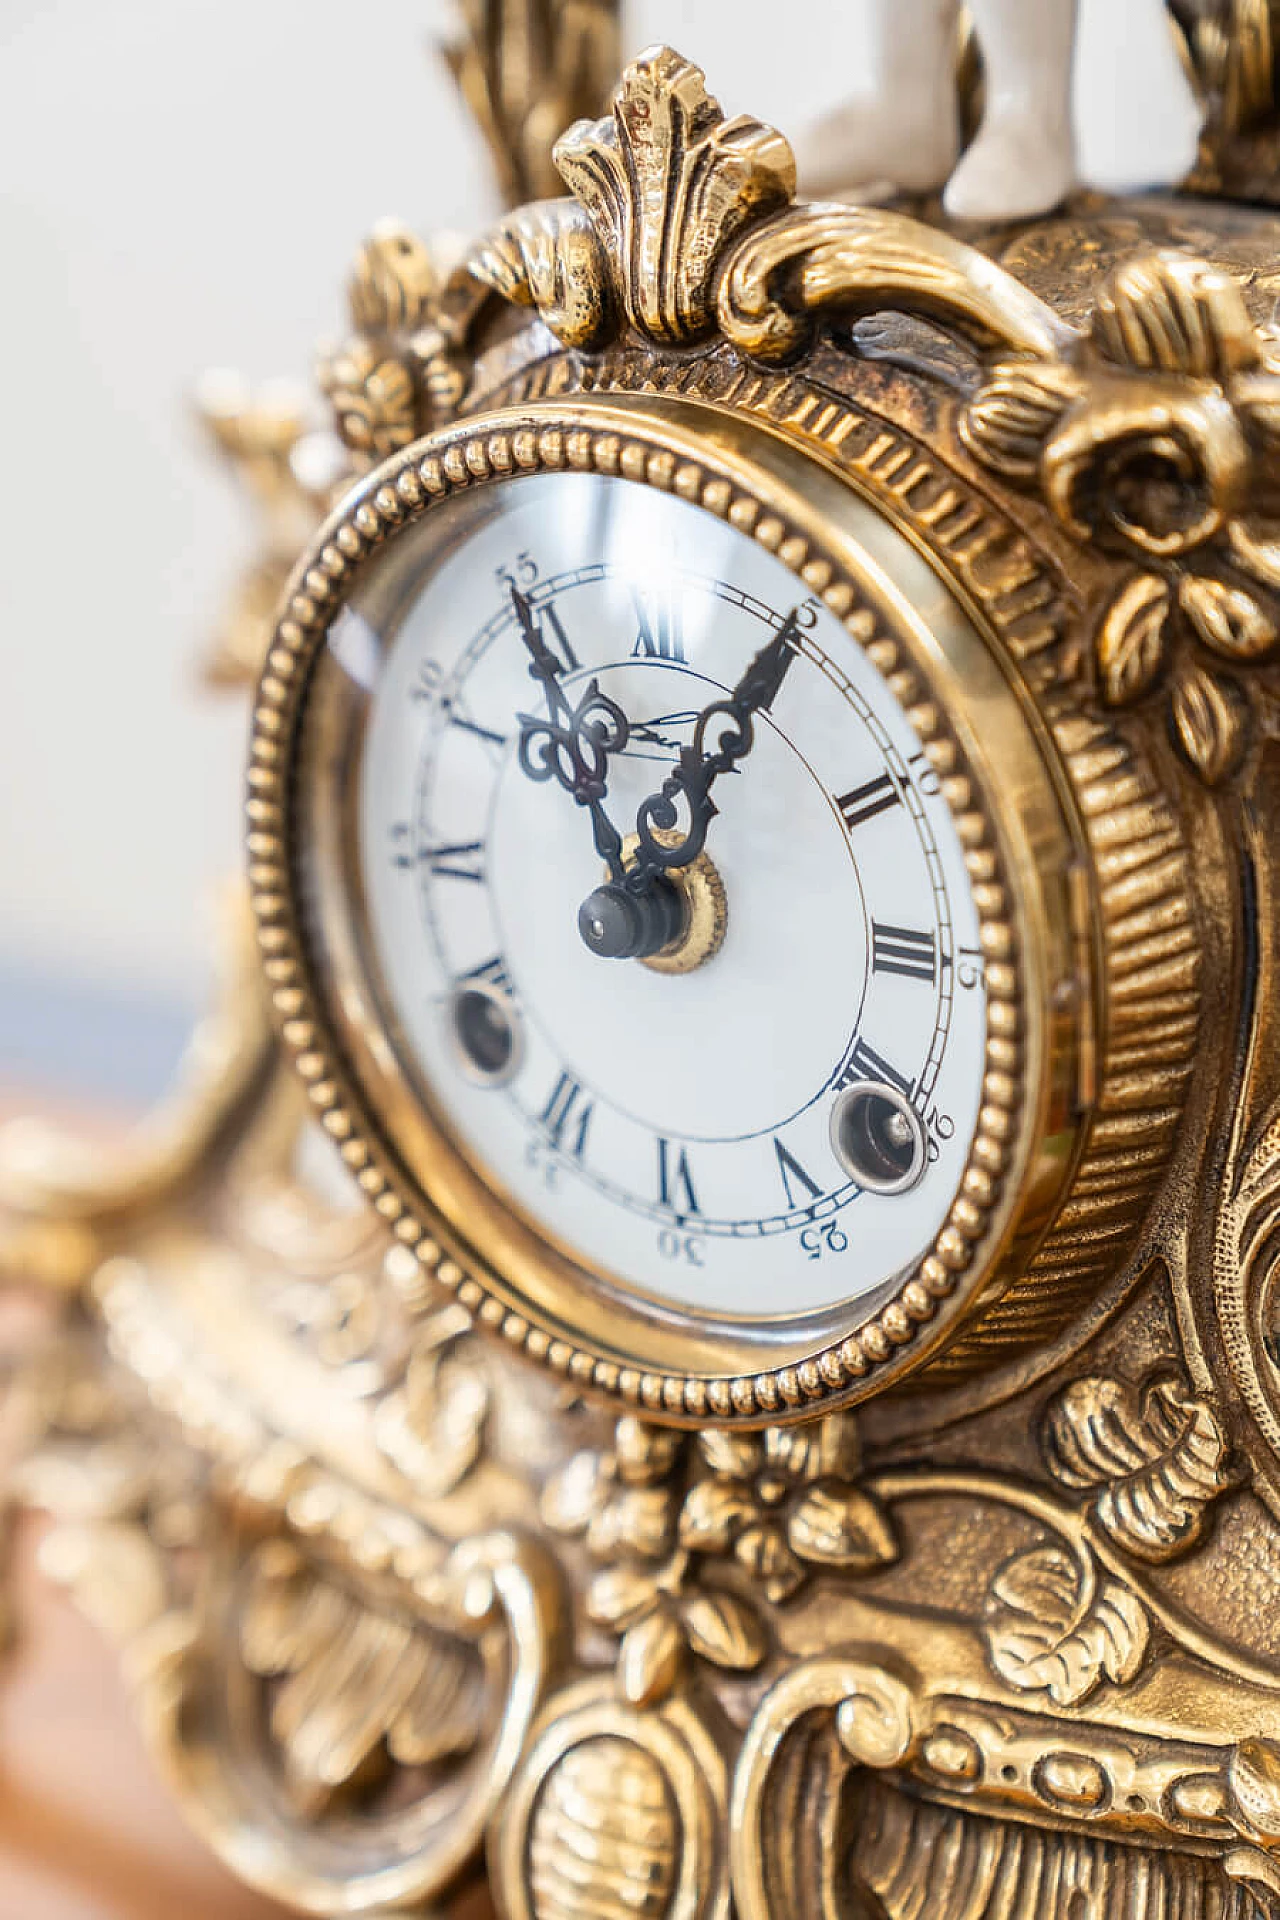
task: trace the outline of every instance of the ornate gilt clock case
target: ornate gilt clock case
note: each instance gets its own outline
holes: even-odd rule
[[[14,1271],[39,1272],[67,1303],[59,1342],[27,1379],[25,1496],[59,1512],[46,1559],[121,1639],[151,1740],[190,1817],[237,1872],[305,1913],[424,1912],[486,1877],[511,1920],[607,1916],[1256,1920],[1280,1911],[1279,1047],[1275,1008],[1280,351],[1270,328],[1278,222],[1265,210],[1189,198],[1090,204],[1026,229],[960,236],[891,208],[798,204],[787,143],[755,121],[725,118],[692,65],[661,48],[628,67],[608,117],[574,124],[554,149],[566,196],[521,204],[446,274],[404,229],[378,228],[350,284],[354,336],[321,366],[346,453],[338,482],[306,498],[291,460],[300,425],[251,406],[215,417],[219,440],[274,505],[274,539],[222,639],[223,678],[258,656],[247,808],[256,955],[193,1054],[194,1082],[119,1166],[90,1176],[28,1131],[5,1148]],[[608,980],[629,1081],[600,1060],[589,1123],[574,1035]],[[660,892],[676,917],[629,959],[588,950],[604,904],[642,922]],[[1262,165],[1224,91],[1205,169]],[[507,143],[520,193],[557,190],[530,149]],[[813,1019],[831,1005],[810,1083],[791,1098]],[[497,110],[476,48],[458,58],[469,95]],[[322,1134],[343,1174],[303,1164]]]

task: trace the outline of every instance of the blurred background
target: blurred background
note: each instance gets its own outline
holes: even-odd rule
[[[195,376],[211,365],[308,381],[317,339],[343,330],[342,292],[351,255],[378,216],[395,213],[422,231],[475,228],[496,211],[484,152],[435,50],[453,22],[447,0],[382,0],[360,8],[327,0],[5,0],[0,9],[0,242],[7,369],[0,636],[0,1085],[12,1095],[133,1107],[161,1087],[209,983],[215,883],[237,867],[246,715],[242,696],[201,691],[197,666],[251,539],[248,512],[207,447],[189,401]],[[836,97],[858,47],[858,6],[787,0],[785,58],[778,58],[778,8],[761,0],[634,0],[626,23],[629,52],[662,36],[704,65],[724,104],[790,125]]]
[[[238,869],[244,697],[201,691],[197,670],[252,541],[250,514],[207,445],[190,402],[196,376],[211,365],[309,383],[317,339],[344,330],[343,288],[352,254],[379,215],[396,214],[419,230],[474,230],[498,210],[481,141],[457,100],[437,48],[454,23],[448,0],[182,0],[4,0],[0,7],[0,225],[6,364],[0,636],[0,1101],[135,1107],[162,1086],[209,984],[215,882]],[[722,102],[794,131],[851,92],[863,63],[869,0],[630,0],[624,28],[628,53],[662,37],[704,66]],[[1093,91],[1092,113],[1108,114],[1127,68],[1116,60]],[[1082,0],[1081,34],[1100,13],[1123,31],[1124,0]],[[1125,120],[1161,109],[1138,85],[1125,94]]]

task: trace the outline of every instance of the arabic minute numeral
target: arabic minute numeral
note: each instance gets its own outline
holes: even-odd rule
[[[872,966],[874,972],[927,981],[931,984],[936,981],[937,963],[934,931],[921,931],[873,921]]]
[[[808,1260],[816,1261],[826,1253],[838,1254],[847,1251],[849,1244],[848,1236],[838,1222],[834,1220],[806,1228],[799,1236],[799,1243]]]
[[[555,1147],[581,1161],[584,1155],[587,1133],[594,1111],[594,1102],[584,1095],[582,1088],[567,1071],[562,1070],[539,1117]]]
[[[983,953],[977,947],[963,947],[957,948],[956,963],[956,979],[959,987],[968,991],[983,986],[985,981]]]
[[[925,750],[921,749],[909,757],[909,763],[914,770],[913,779],[918,792],[926,798],[936,797],[941,791],[940,775],[930,761]]]
[[[554,1194],[560,1191],[563,1168],[553,1149],[540,1139],[532,1139],[527,1142],[524,1156],[526,1165],[533,1170],[546,1192]]]
[[[509,598],[512,586],[522,591],[526,591],[535,584],[539,577],[539,565],[528,550],[522,550],[512,563],[496,567],[494,577],[500,593],[505,601]]]
[[[443,677],[443,669],[440,661],[431,656],[422,660],[416,668],[409,692],[412,701],[433,704],[438,697]]]
[[[777,1164],[786,1196],[788,1210],[809,1204],[821,1197],[822,1189],[779,1138],[774,1136],[773,1143]],[[798,1185],[810,1196],[808,1201],[796,1201],[795,1190]]]
[[[926,1121],[926,1147],[927,1159],[932,1164],[940,1158],[942,1144],[953,1138],[955,1133],[955,1124],[952,1116],[942,1111],[935,1105],[930,1107]]]
[[[665,1260],[676,1261],[697,1267],[705,1266],[705,1243],[698,1235],[682,1232],[669,1228],[663,1228],[658,1232],[657,1243],[659,1253]]]

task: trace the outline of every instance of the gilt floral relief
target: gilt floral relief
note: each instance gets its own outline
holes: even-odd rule
[[[1275,593],[1280,587],[1280,503],[1269,497],[1280,409],[1280,373],[1273,347],[1251,322],[1240,287],[1231,276],[1191,257],[1162,251],[1126,263],[1106,279],[1095,304],[1090,333],[1073,359],[1004,361],[993,368],[961,416],[961,435],[983,464],[1019,485],[1035,485],[1065,531],[1133,562],[1099,621],[1093,648],[1098,693],[1106,706],[1127,707],[1157,692],[1165,699],[1173,744],[1206,784],[1214,787],[1238,770],[1257,728],[1262,697],[1247,670],[1274,658],[1280,631]]]

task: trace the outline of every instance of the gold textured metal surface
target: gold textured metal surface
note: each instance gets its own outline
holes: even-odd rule
[[[254,587],[220,656],[240,678],[262,651],[247,845],[261,949],[196,1042],[190,1089],[112,1163],[23,1128],[0,1138],[5,1275],[46,1289],[56,1333],[13,1381],[14,1497],[56,1516],[43,1558],[119,1648],[154,1755],[191,1821],[236,1872],[301,1913],[439,1913],[486,1872],[505,1920],[1276,1920],[1280,1891],[1280,368],[1271,321],[1280,221],[1202,200],[1090,206],[976,246],[891,208],[792,207],[785,143],[754,121],[724,121],[691,64],[662,49],[629,70],[613,121],[576,126],[556,148],[572,195],[510,213],[447,275],[403,228],[377,230],[350,287],[352,339],[324,361],[341,467],[308,491],[293,472],[296,423],[238,400],[214,433],[266,510],[263,560],[279,568],[283,519],[335,508],[294,573],[271,641]],[[1010,1010],[1000,1181],[969,1190],[974,1255],[829,1348],[715,1374],[704,1329],[668,1330],[648,1371],[611,1359],[585,1292],[460,1170],[452,1211],[417,1217],[450,1152],[405,1096],[355,1077],[349,1016],[318,1006],[292,903],[290,750],[309,659],[356,569],[434,503],[533,469],[618,471],[731,512],[875,646],[858,610],[893,603],[891,663],[970,835]],[[470,13],[467,87],[521,167],[551,149],[530,102],[555,100],[607,9],[513,5]],[[1217,96],[1204,167],[1261,167],[1275,135],[1271,7],[1200,7],[1192,48]],[[873,1390],[917,1344],[927,1366],[885,1394]]]

